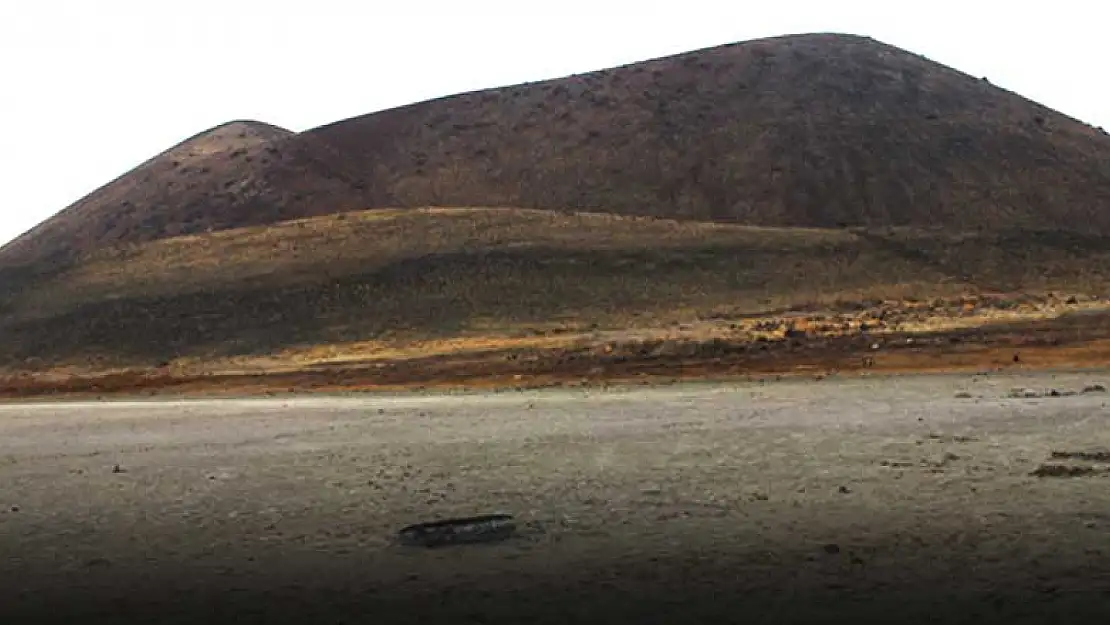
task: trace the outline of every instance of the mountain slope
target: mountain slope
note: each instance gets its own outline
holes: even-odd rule
[[[790,227],[918,225],[964,229],[997,224],[1041,226],[1045,223],[1110,228],[1110,192],[1110,136],[979,80],[870,39],[817,34],[758,41],[706,50],[562,80],[465,95],[348,120],[309,133],[335,146],[362,175],[368,191],[367,206],[456,205],[506,205],[552,209],[568,208]]]
[[[843,35],[813,34],[749,41],[567,78],[453,96],[363,116],[294,135],[250,124],[228,127],[248,136],[214,141],[223,147],[186,160],[165,153],[84,199],[0,251],[0,265],[28,264],[50,258],[68,258],[107,246],[365,208],[428,206],[511,206],[557,210],[582,210],[783,227],[912,226],[957,230],[1046,226],[1110,234],[1110,138],[1100,131],[980,80],[872,39]]]
[[[353,207],[350,181],[321,163],[320,155],[328,152],[311,139],[263,123],[239,121],[222,125],[195,136],[158,155],[75,203],[1,249],[0,266],[25,264],[47,260],[64,263],[79,254],[115,244],[140,242],[189,233],[197,233],[251,224],[262,224]]]
[[[824,310],[881,300],[952,298],[987,293],[1105,293],[1110,284],[1110,236],[1078,236],[1049,231],[1014,231],[968,234],[899,230],[892,232],[773,228],[534,210],[468,209],[371,210],[168,239],[101,252],[16,294],[0,291],[0,370],[17,370],[30,364],[87,368],[151,367],[168,362],[204,363],[245,357],[290,366],[292,353],[372,354],[447,341],[493,344],[533,336],[568,336],[597,341],[593,330],[616,332],[665,329],[709,319],[728,325],[749,316],[790,309]]]

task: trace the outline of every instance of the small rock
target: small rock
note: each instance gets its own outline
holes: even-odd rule
[[[1102,448],[1079,451],[1051,451],[1050,458],[1056,460],[1074,460],[1086,462],[1105,463],[1110,463],[1110,450]]]
[[[21,509],[20,506],[16,505],[12,505],[11,507],[10,505],[10,511],[14,513],[18,513]]]
[[[841,494],[849,494],[852,492],[851,489],[846,486],[842,485],[838,487],[838,492]]]
[[[115,464],[113,467],[112,472],[114,474],[118,474],[126,472],[124,471],[119,464]]]
[[[1045,477],[1065,477],[1065,478],[1086,476],[1096,473],[1095,467],[1054,464],[1042,464],[1030,473],[1031,476],[1044,478]]]
[[[1104,393],[1108,390],[1104,385],[1100,384],[1096,384],[1092,385],[1088,385],[1081,391],[1086,394],[1091,393]]]
[[[841,549],[839,545],[834,543],[830,543],[823,546],[824,552],[828,554],[836,554],[840,553]]]
[[[968,399],[972,398],[972,394],[968,392],[964,391],[963,391],[956,393],[955,397],[959,399]]]

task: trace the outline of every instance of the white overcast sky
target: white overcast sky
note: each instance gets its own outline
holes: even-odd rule
[[[1110,128],[1110,88],[1104,63],[1110,58],[1106,10],[1096,2],[1061,0],[1033,5],[989,0],[914,2],[853,0],[737,1],[566,0],[554,2],[475,0],[300,0],[0,0],[0,123],[4,124],[0,154],[0,243],[6,242],[99,186],[186,137],[230,119],[256,119],[299,131],[343,118],[452,93],[566,75],[740,40],[794,33],[833,31],[872,36],[981,77],[1089,123]]]

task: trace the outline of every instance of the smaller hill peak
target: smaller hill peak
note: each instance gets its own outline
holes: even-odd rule
[[[181,157],[203,157],[216,153],[245,148],[290,137],[297,133],[267,123],[250,120],[234,120],[214,127],[197,134],[181,142],[165,153]]]

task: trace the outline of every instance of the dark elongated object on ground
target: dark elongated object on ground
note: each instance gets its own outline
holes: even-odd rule
[[[491,514],[471,517],[448,519],[410,525],[398,531],[401,545],[412,546],[436,547],[451,545],[495,542],[506,539],[512,535],[516,528],[511,514]]]

